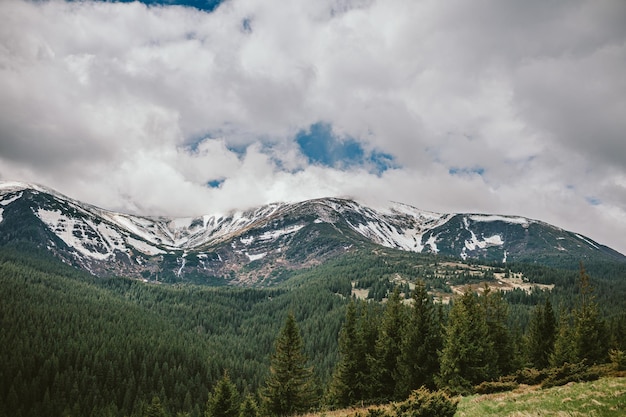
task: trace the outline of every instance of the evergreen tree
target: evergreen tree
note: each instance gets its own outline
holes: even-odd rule
[[[224,372],[223,376],[216,385],[213,392],[209,397],[207,401],[207,408],[205,414],[206,417],[239,417],[239,396],[235,386],[230,380],[227,372]]]
[[[153,396],[151,403],[145,410],[143,414],[144,417],[166,417],[166,413],[162,405],[158,396]]]
[[[412,304],[407,326],[403,336],[400,367],[401,373],[401,381],[399,385],[399,393],[401,397],[407,397],[411,391],[424,386],[430,389],[435,389],[434,377],[439,371],[439,361],[437,353],[441,348],[442,342],[442,334],[441,324],[431,296],[427,292],[425,284],[421,279],[416,285],[412,293]]]
[[[252,396],[252,395],[247,394],[244,399],[241,405],[240,410],[239,417],[258,417],[258,407],[256,402]]]
[[[574,334],[573,332],[575,354],[578,361],[586,360],[590,363],[598,363],[603,362],[607,359],[608,351],[608,338],[604,321],[601,319],[598,308],[593,295],[593,288],[590,283],[590,279],[581,261],[580,266],[580,277],[579,284],[580,288],[579,306],[574,312]]]
[[[577,358],[573,341],[573,330],[570,322],[571,318],[569,314],[562,310],[560,315],[558,327],[555,340],[553,353],[550,356],[550,366],[555,367],[559,367],[566,363],[572,363],[577,362]]]
[[[362,349],[365,362],[365,366],[361,371],[359,376],[363,389],[363,399],[372,399],[378,396],[375,369],[376,369],[376,347],[380,332],[380,322],[382,314],[382,310],[379,303],[361,303],[361,312],[358,324],[358,339]]]
[[[286,416],[307,410],[311,406],[313,399],[313,390],[311,381],[312,375],[312,369],[306,366],[307,359],[303,351],[303,342],[293,314],[289,313],[286,322],[275,343],[275,351],[271,358],[270,373],[263,393],[266,400],[266,405],[269,412],[279,416]]]
[[[610,346],[615,349],[626,351],[626,313],[621,313],[621,314],[612,318],[610,324],[610,330],[609,332],[611,336]]]
[[[479,303],[476,295],[468,288],[460,298],[456,300],[451,310],[445,334],[445,342],[440,358],[440,372],[437,378],[438,385],[456,393],[463,393],[470,392],[473,386],[484,381],[491,380],[495,375],[495,361],[496,357],[486,322],[484,309]]]
[[[541,369],[548,367],[550,363],[550,358],[554,351],[557,327],[557,324],[549,297],[546,297],[544,306],[539,305],[534,310],[529,324],[528,339],[528,358],[531,365],[536,368]]]
[[[396,287],[387,300],[386,306],[381,324],[379,336],[376,345],[375,380],[378,400],[389,400],[396,399],[399,394],[397,391],[397,384],[400,378],[399,360],[401,355],[401,347],[405,321],[402,300],[398,287]]]
[[[486,284],[482,299],[481,300],[484,307],[489,339],[490,339],[496,357],[495,361],[496,371],[499,375],[505,375],[513,372],[513,356],[514,350],[508,328],[508,305],[504,300],[500,291],[492,292]]]
[[[368,367],[364,350],[363,341],[359,337],[359,333],[357,317],[357,308],[353,299],[347,307],[346,314],[346,318],[339,337],[339,349],[340,359],[336,366],[329,389],[329,402],[335,406],[345,407],[356,403],[365,398],[366,389],[364,376],[364,372]]]
[[[515,324],[510,331],[511,336],[512,354],[512,369],[517,370],[521,369],[527,366],[527,346],[526,339],[523,334],[520,328],[519,324]]]

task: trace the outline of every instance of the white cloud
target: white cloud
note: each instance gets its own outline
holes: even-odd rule
[[[431,210],[517,214],[544,220],[586,235],[626,252],[622,237],[626,231],[626,76],[626,4],[619,0],[535,2],[493,1],[324,1],[230,0],[211,13],[180,7],[148,7],[138,3],[82,2],[7,0],[0,5],[0,178],[36,181],[103,207],[154,214],[194,214],[279,201],[335,195],[398,200]],[[394,156],[398,167],[376,175],[358,167],[342,170],[309,164],[293,140],[296,133],[319,121],[329,123],[338,135],[359,140],[366,151],[374,149]],[[217,189],[205,186],[211,180],[224,180]]]

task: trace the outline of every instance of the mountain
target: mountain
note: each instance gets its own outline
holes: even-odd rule
[[[214,284],[267,285],[280,280],[285,271],[317,265],[335,256],[358,249],[384,247],[413,252],[437,254],[456,258],[503,262],[519,261],[546,264],[570,263],[576,266],[580,260],[593,260],[626,262],[623,255],[584,236],[524,217],[478,214],[447,214],[428,212],[400,203],[391,203],[382,208],[369,207],[352,200],[336,198],[324,198],[290,204],[274,203],[249,210],[187,218],[145,217],[108,211],[70,198],[42,186],[15,182],[0,182],[0,244],[45,249],[66,262],[87,270],[96,276],[122,275],[162,282],[190,281]]]

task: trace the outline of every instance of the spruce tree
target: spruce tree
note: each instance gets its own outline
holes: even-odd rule
[[[528,343],[528,358],[531,365],[539,370],[548,367],[550,363],[550,358],[554,351],[555,340],[556,338],[557,324],[549,297],[546,297],[544,306],[539,305],[534,310],[529,324]]]
[[[573,339],[573,330],[570,322],[572,317],[567,312],[562,309],[560,315],[555,339],[554,348],[549,361],[551,367],[559,367],[566,363],[572,363],[577,362],[576,354]]]
[[[401,361],[400,365],[401,379],[398,389],[400,397],[407,397],[411,391],[424,386],[430,389],[435,389],[434,377],[439,371],[439,361],[437,353],[441,348],[442,342],[442,330],[432,298],[428,293],[424,282],[419,280],[412,293],[412,304],[408,321],[403,337],[401,349]]]
[[[377,385],[376,391],[378,395],[378,400],[392,400],[398,397],[397,386],[400,376],[399,361],[401,354],[402,339],[404,328],[404,310],[398,286],[387,300],[386,306],[381,324],[379,336],[376,345],[375,382]]]
[[[376,367],[376,347],[380,332],[380,322],[382,314],[382,310],[379,303],[361,303],[361,314],[358,322],[357,335],[363,354],[365,364],[359,375],[363,391],[363,399],[372,399],[378,396],[378,388],[375,371]]]
[[[257,417],[259,412],[258,413],[258,408],[257,404],[252,395],[249,394],[245,396],[244,400],[241,405],[240,410],[239,417]]]
[[[481,300],[485,311],[485,315],[488,331],[488,335],[492,345],[496,357],[495,361],[496,371],[499,375],[505,375],[513,372],[513,356],[514,350],[508,328],[508,305],[503,298],[501,291],[492,292],[489,287],[485,285],[485,289]]]
[[[270,371],[263,394],[265,398],[268,411],[274,415],[286,416],[307,410],[313,402],[312,369],[307,366],[307,359],[303,351],[303,342],[293,314],[289,313],[286,321],[275,343],[275,351],[271,358]]]
[[[207,408],[205,414],[206,417],[239,417],[239,396],[235,386],[230,380],[227,372],[224,372],[223,376],[217,383],[213,392],[209,397],[207,401]]]
[[[346,310],[346,317],[339,338],[339,349],[340,359],[336,366],[329,389],[329,401],[333,406],[345,407],[356,403],[364,399],[366,391],[364,373],[368,368],[363,342],[359,337],[357,310],[354,300],[351,301]]]
[[[166,413],[162,405],[158,396],[153,396],[151,403],[145,410],[143,414],[145,417],[166,417]]]
[[[579,284],[580,288],[579,307],[573,312],[574,320],[574,331],[573,335],[575,355],[579,362],[585,360],[591,363],[598,363],[606,361],[608,353],[608,338],[604,321],[601,319],[598,307],[593,296],[593,288],[590,283],[590,279],[581,261],[580,266],[580,277]]]
[[[484,310],[479,303],[476,295],[468,288],[460,298],[455,301],[451,310],[445,333],[445,342],[440,358],[440,371],[437,380],[439,386],[455,393],[465,393],[470,392],[473,386],[482,382],[493,379],[495,375],[495,363],[496,357],[489,334]]]

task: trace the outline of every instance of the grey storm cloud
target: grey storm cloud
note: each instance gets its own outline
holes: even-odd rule
[[[513,1],[322,0],[318,1],[230,0],[210,12],[177,6],[149,7],[140,3],[5,0],[0,7],[0,178],[40,182],[75,197],[109,208],[151,214],[188,215],[248,207],[273,201],[346,194],[370,202],[398,200],[429,210],[490,212],[534,217],[589,236],[624,252],[626,223],[626,3],[621,0]],[[311,162],[295,138],[319,122],[328,127],[336,139],[358,144],[365,154],[387,155],[394,160],[382,173],[352,164],[329,166]]]

